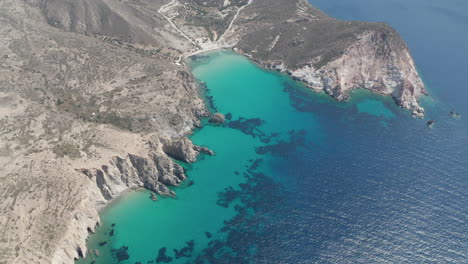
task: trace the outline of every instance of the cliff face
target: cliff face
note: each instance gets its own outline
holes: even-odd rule
[[[147,150],[147,154],[143,156],[132,154],[128,154],[124,158],[116,156],[111,159],[108,164],[104,164],[99,168],[83,169],[76,170],[84,174],[96,184],[104,200],[110,201],[124,191],[129,189],[144,188],[152,191],[162,196],[176,196],[175,192],[166,187],[171,186],[178,186],[186,177],[183,167],[173,161],[168,155],[182,161],[189,163],[195,162],[200,153],[214,155],[214,153],[206,147],[196,146],[186,137],[176,140],[165,139],[161,142],[158,137],[154,136],[146,140]]]
[[[267,0],[255,1],[245,8],[234,25],[233,29],[226,37],[226,43],[234,47],[234,50],[244,54],[266,67],[288,73],[295,79],[300,80],[313,89],[323,91],[338,100],[346,100],[351,90],[361,88],[380,94],[392,96],[398,105],[411,111],[416,116],[423,116],[424,110],[419,106],[418,98],[427,93],[415,67],[414,62],[405,43],[394,29],[383,23],[372,23],[349,21],[342,21],[329,17],[313,7],[305,0],[279,1]]]
[[[413,62],[407,50],[404,46],[396,46],[387,40],[387,36],[385,32],[368,31],[358,36],[357,41],[345,50],[341,56],[316,70],[312,61],[308,64],[291,69],[284,69],[294,78],[302,81],[311,88],[324,91],[331,96],[339,100],[344,100],[348,99],[350,90],[360,88],[367,89],[380,94],[392,96],[397,104],[406,109],[410,109],[415,116],[422,116],[424,112],[423,108],[419,106],[418,101],[419,96],[426,94],[423,84],[419,77]]]

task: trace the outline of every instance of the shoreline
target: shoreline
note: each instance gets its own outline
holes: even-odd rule
[[[107,201],[103,206],[99,207],[96,208],[99,215],[105,211],[106,210],[111,209],[108,207],[110,207],[115,203],[121,200],[127,196],[133,193],[148,191],[152,192],[151,191],[143,187],[138,187],[134,188],[130,188],[126,189],[119,193],[114,197],[110,200]]]
[[[279,74],[300,85],[309,91],[316,94],[321,95],[325,98],[330,100],[339,104],[344,103],[352,103],[355,99],[352,95],[360,91],[366,92],[370,95],[383,97],[380,100],[387,102],[391,102],[393,106],[397,109],[402,110],[402,112],[407,113],[411,115],[416,118],[424,119],[424,116],[416,116],[412,114],[411,109],[407,109],[397,104],[396,103],[391,95],[385,93],[364,88],[358,88],[352,89],[348,92],[348,96],[344,99],[341,100],[329,94],[325,90],[321,89],[317,89],[311,86],[307,83],[299,78],[293,78],[292,74],[289,70],[285,70],[270,65],[270,64],[262,62],[253,58],[248,54],[241,51],[235,50],[238,48],[230,47],[220,47],[216,49],[200,51],[186,58],[185,65],[187,65],[186,60],[194,56],[198,56],[202,55],[209,56],[210,53],[217,52],[227,51],[244,57],[257,66],[264,70]],[[427,94],[423,94],[418,98],[421,99],[421,104],[425,101],[431,100],[435,103],[435,99],[431,95]]]
[[[289,75],[277,70],[278,69],[264,67],[259,63],[245,55],[235,51],[231,49],[231,50],[224,48],[223,49],[213,50],[202,52],[194,56],[205,53],[209,53],[218,51],[225,52],[231,52],[236,55],[240,55],[248,59],[249,62],[253,62],[259,69],[272,72],[281,75],[290,80],[299,84],[305,88],[309,91],[316,94],[322,94],[334,102],[341,103],[322,91],[317,91],[308,87],[302,82],[294,79]],[[106,203],[103,207],[99,208],[98,213],[99,213],[100,225],[101,223],[101,218],[100,214],[101,214],[123,199],[128,195],[133,194],[131,193],[137,192],[152,191],[142,187],[136,188],[129,188],[121,192],[115,197],[111,200]],[[371,95],[381,95],[368,90],[364,89],[363,90]],[[195,131],[196,133],[196,128],[191,130],[192,135]],[[389,100],[391,100],[389,96],[382,95]],[[198,87],[200,92],[203,92],[203,90]],[[87,255],[88,253],[89,255],[88,248],[86,248]],[[87,241],[90,234],[88,233]],[[350,93],[358,91],[354,90]],[[183,181],[184,183],[187,179]]]

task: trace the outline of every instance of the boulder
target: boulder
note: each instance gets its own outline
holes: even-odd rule
[[[220,124],[225,122],[225,116],[223,114],[219,113],[216,113],[212,115],[209,120],[210,123],[215,123]]]

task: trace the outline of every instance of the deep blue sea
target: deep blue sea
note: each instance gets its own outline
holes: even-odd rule
[[[202,90],[212,110],[224,113],[228,120],[221,126],[207,124],[190,137],[197,144],[208,146],[217,153],[214,157],[204,156],[193,165],[185,165],[191,184],[175,189],[179,198],[150,201],[148,192],[137,192],[122,198],[102,212],[102,225],[89,240],[88,249],[101,251],[99,258],[92,254],[78,263],[112,264],[117,263],[182,263],[219,264],[266,263],[270,264],[331,263],[468,263],[468,87],[466,62],[468,58],[468,1],[446,0],[316,0],[312,3],[333,17],[349,20],[384,21],[395,27],[408,43],[431,97],[420,98],[426,110],[425,119],[417,119],[395,105],[392,99],[357,90],[349,103],[337,103],[325,95],[316,93],[278,73],[261,69],[242,56],[226,51],[219,51],[194,58],[188,62],[197,78],[207,86]],[[454,119],[448,114],[452,108],[463,114],[461,119]],[[425,125],[427,118],[437,122],[431,130]]]

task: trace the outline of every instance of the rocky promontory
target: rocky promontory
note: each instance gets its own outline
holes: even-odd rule
[[[417,71],[413,60],[406,44],[395,30],[386,24],[352,21],[344,21],[332,18],[315,8],[306,0],[259,0],[253,2],[242,11],[233,26],[233,30],[225,36],[226,42],[233,47],[235,51],[244,54],[264,67],[274,69],[288,74],[293,78],[302,82],[314,90],[323,91],[338,100],[348,100],[350,90],[361,88],[380,94],[391,96],[399,106],[410,110],[414,116],[424,116],[424,109],[418,104],[418,98],[427,93]]]

